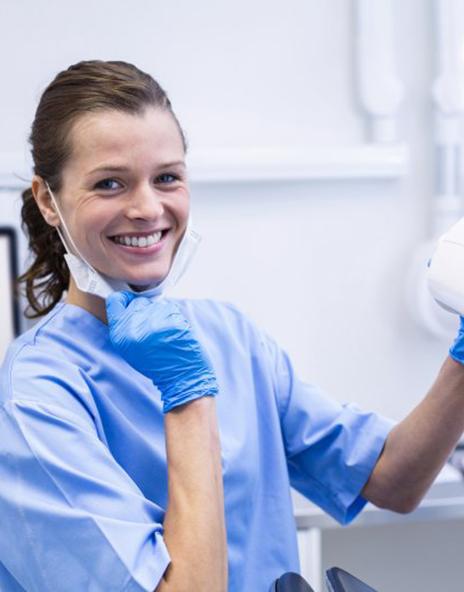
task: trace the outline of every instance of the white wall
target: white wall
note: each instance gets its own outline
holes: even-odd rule
[[[404,308],[403,289],[407,268],[416,243],[425,236],[426,205],[431,195],[430,87],[432,60],[429,5],[417,2],[395,3],[399,65],[407,89],[400,134],[411,147],[411,166],[406,176],[396,182],[290,182],[284,183],[195,185],[193,189],[195,220],[204,237],[200,255],[177,293],[220,298],[236,302],[290,351],[297,367],[305,378],[319,383],[334,396],[400,418],[423,396],[446,352],[446,343],[436,343],[413,325]],[[0,110],[4,114],[0,144],[4,160],[23,153],[35,107],[41,91],[57,71],[82,58],[123,59],[132,61],[154,74],[167,87],[193,149],[261,146],[296,147],[343,146],[359,144],[365,135],[365,123],[357,103],[354,86],[351,1],[294,0],[290,5],[274,0],[236,3],[178,0],[168,3],[137,0],[128,12],[125,2],[80,2],[79,8],[51,0],[41,2],[2,3],[3,39],[3,60],[4,92],[0,93]],[[5,210],[12,211],[8,195],[2,194]]]
[[[399,69],[407,92],[400,119],[400,134],[410,148],[410,166],[403,178],[387,181],[336,181],[194,184],[193,191],[195,222],[204,238],[199,255],[176,293],[219,298],[235,302],[288,349],[302,376],[325,387],[335,398],[352,401],[400,419],[423,397],[446,354],[448,343],[430,337],[414,323],[405,306],[404,294],[409,265],[416,245],[426,237],[433,182],[433,161],[430,87],[434,70],[431,3],[418,0],[394,0]],[[357,103],[353,85],[351,2],[340,0],[263,0],[226,2],[175,0],[160,2],[148,0],[65,3],[54,0],[36,2],[23,0],[0,5],[2,72],[0,154],[22,153],[39,93],[57,71],[78,60],[94,58],[130,60],[155,75],[168,90],[194,151],[200,148],[267,146],[291,147],[346,146],[362,143],[366,125]],[[13,219],[13,193],[2,192],[0,223]]]

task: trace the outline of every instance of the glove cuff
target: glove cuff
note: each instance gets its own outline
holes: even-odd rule
[[[190,402],[197,399],[207,396],[215,396],[217,393],[217,389],[210,391],[204,390],[200,392],[188,393],[184,396],[177,397],[175,401],[169,400],[163,401],[163,413],[165,414],[175,408],[179,406]]]

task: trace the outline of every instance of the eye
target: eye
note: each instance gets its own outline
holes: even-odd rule
[[[117,189],[122,186],[121,185],[116,179],[112,178],[108,178],[100,181],[95,184],[94,188],[96,189],[111,190]]]
[[[163,184],[170,184],[175,182],[179,180],[179,178],[177,175],[170,173],[163,173],[156,178],[156,182]]]

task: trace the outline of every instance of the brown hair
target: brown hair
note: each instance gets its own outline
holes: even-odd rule
[[[170,111],[177,125],[186,151],[187,146],[185,136],[164,90],[151,76],[126,62],[93,60],[80,62],[59,73],[42,94],[35,116],[29,139],[33,161],[34,173],[47,181],[52,191],[59,192],[63,167],[71,155],[70,131],[77,119],[90,112],[109,110],[117,110],[133,114],[140,114],[148,107],[152,106]],[[33,196],[32,189],[28,188],[22,195],[22,227],[28,238],[30,251],[33,255],[33,261],[27,270],[18,278],[18,282],[25,284],[25,292],[29,305],[26,311],[27,318],[36,318],[49,312],[61,298],[69,283],[69,271],[64,259],[65,251],[55,228],[49,225],[42,216]]]

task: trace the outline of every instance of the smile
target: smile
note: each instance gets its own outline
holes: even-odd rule
[[[130,247],[147,248],[159,243],[167,231],[163,230],[164,231],[157,231],[150,234],[141,236],[125,235],[117,235],[109,238],[116,243],[121,245]]]

